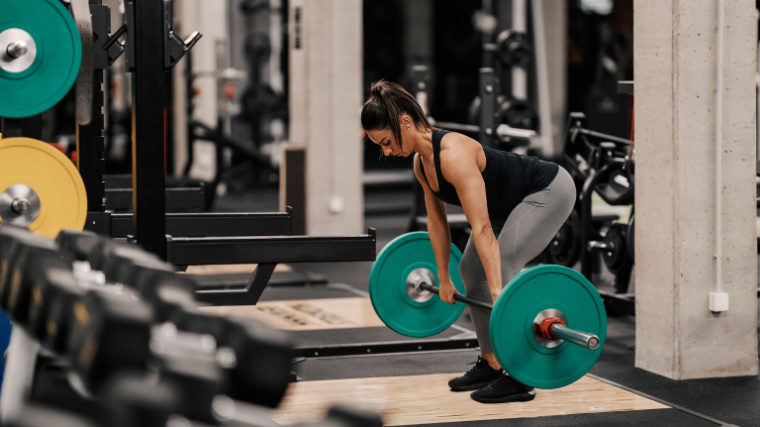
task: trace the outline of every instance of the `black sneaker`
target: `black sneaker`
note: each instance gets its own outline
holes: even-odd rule
[[[462,376],[450,380],[448,384],[452,391],[467,391],[476,390],[486,386],[492,381],[504,373],[502,369],[496,370],[491,368],[487,360],[478,357],[477,363],[475,361],[475,366]]]
[[[485,387],[470,394],[473,400],[483,403],[497,403],[525,401],[530,401],[534,399],[536,394],[535,390],[513,379],[505,374],[494,380]]]

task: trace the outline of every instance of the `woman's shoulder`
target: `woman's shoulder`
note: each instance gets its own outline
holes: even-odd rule
[[[468,159],[477,159],[477,155],[483,151],[483,147],[475,140],[465,135],[454,132],[447,132],[444,136],[441,141],[440,157],[442,162],[449,163],[455,163],[459,164]]]
[[[441,149],[452,149],[456,150],[460,149],[471,150],[473,149],[482,150],[482,146],[475,140],[463,134],[455,132],[442,130],[440,135]]]

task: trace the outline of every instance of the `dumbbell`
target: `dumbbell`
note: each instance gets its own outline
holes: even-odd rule
[[[5,307],[5,312],[14,320],[16,324],[24,327],[36,338],[42,340],[44,333],[44,329],[54,325],[47,326],[51,298],[46,294],[51,283],[57,287],[62,286],[72,295],[81,295],[79,288],[72,271],[71,265],[57,256],[57,251],[36,253],[31,256],[19,256],[14,266],[13,280],[11,281],[8,301]],[[67,298],[59,293],[56,297]],[[28,246],[25,252],[31,252]]]
[[[179,311],[172,320],[179,330],[213,336],[219,347],[233,349],[238,362],[232,371],[231,397],[242,401],[270,407],[276,407],[286,392],[289,382],[293,352],[288,335],[284,332],[272,329],[253,319],[232,316],[220,317],[197,309]],[[252,382],[258,384],[257,390],[248,386]]]
[[[3,422],[3,426],[8,427],[47,427],[51,426],[72,427],[98,427],[103,425],[100,421],[92,418],[74,413],[66,410],[38,404],[25,404],[23,409],[19,411],[20,415],[9,420]],[[127,427],[125,424],[108,424],[115,427]]]
[[[55,243],[48,238],[36,235],[23,228],[8,225],[4,225],[0,230],[0,308],[4,310],[8,309],[8,302],[12,292],[13,282],[17,282],[16,291],[16,298],[18,298],[19,287],[22,273],[16,266],[25,263],[28,258],[38,256],[59,257]]]
[[[247,319],[226,319],[215,316],[201,314],[196,308],[197,304],[194,299],[195,284],[189,277],[175,273],[156,257],[133,246],[110,241],[99,246],[97,259],[94,254],[78,257],[95,259],[94,268],[102,268],[107,282],[114,282],[136,288],[138,292],[155,310],[154,321],[173,320],[181,331],[211,335],[219,347],[234,350],[237,362],[230,372],[230,395],[236,399],[266,406],[275,407],[282,398],[289,383],[292,348],[288,338],[283,332],[272,330],[255,321]],[[74,241],[81,237],[83,243],[61,245],[66,247],[89,248],[96,247],[91,236],[68,232],[65,237],[59,236],[59,242],[64,239]],[[184,320],[190,317],[189,313],[197,314],[195,319],[203,319],[201,324]]]
[[[105,247],[105,253],[101,267],[107,282],[120,284],[133,288],[147,302],[154,307],[154,317],[157,323],[165,321],[174,311],[197,306],[195,299],[195,291],[198,285],[191,276],[176,273],[171,265],[161,260],[157,257],[136,247],[119,244],[110,244]]]
[[[81,300],[89,288],[97,288],[104,292],[117,293],[125,292],[115,287],[108,287],[82,276],[82,271],[76,274],[71,265],[60,256],[53,241],[45,237],[22,234],[23,239],[17,239],[15,246],[15,253],[10,262],[13,272],[8,274],[7,299],[4,307],[17,323],[28,328],[32,335],[57,354],[65,354],[67,350],[69,327],[72,317],[71,313],[76,301]],[[135,299],[137,295],[126,291],[131,298]]]
[[[2,241],[5,247],[15,247],[15,252],[6,257],[6,275],[8,279],[8,308],[17,320],[30,320],[28,327],[57,353],[65,355],[70,348],[75,349],[69,355],[73,365],[77,366],[91,384],[96,384],[113,371],[128,369],[144,370],[147,357],[148,333],[150,332],[152,313],[146,306],[142,307],[133,294],[117,292],[114,287],[101,286],[98,291],[92,291],[85,295],[85,287],[76,279],[69,264],[60,257],[53,241],[19,230],[13,230],[13,240],[6,235]],[[196,403],[203,396],[207,401],[223,391],[225,378],[216,364],[195,360],[175,359],[161,359],[159,371],[163,377],[181,385],[180,390],[195,390],[185,398],[185,414],[203,419],[203,406]],[[73,327],[68,348],[66,340],[69,321],[71,316],[80,328]],[[206,420],[211,420],[208,407],[205,411]]]
[[[152,329],[152,309],[144,302],[91,290],[82,301],[75,301],[72,313],[74,318],[68,351],[73,364],[88,377],[88,381],[97,383],[114,366],[129,366],[143,370],[151,348],[156,349],[168,341],[159,337]],[[207,357],[218,358],[229,384],[226,393],[235,398],[257,404],[273,407],[280,402],[289,383],[290,365],[292,357],[292,347],[287,337],[283,332],[270,329],[254,321],[243,320],[229,321],[220,318],[217,322],[225,327],[224,341],[212,341],[212,349],[206,352]],[[188,352],[203,353],[199,348],[203,339],[209,337],[202,334],[177,331],[186,340],[195,340],[196,344],[187,348]],[[224,364],[222,359],[230,360]],[[93,349],[102,351],[97,353]]]
[[[299,427],[382,427],[382,419],[379,414],[344,405],[337,405],[330,408],[325,419],[314,423],[307,423],[299,424]]]
[[[184,390],[178,382],[159,377],[133,372],[126,372],[113,375],[101,388],[98,399],[105,402],[117,412],[121,413],[126,422],[124,424],[129,426],[162,427],[169,425],[167,422],[172,415],[185,413],[187,404],[196,402],[183,401],[185,394],[196,390]]]
[[[102,253],[102,247],[110,240],[104,236],[90,231],[83,231],[67,229],[62,229],[55,239],[60,249],[62,255],[64,259],[72,263],[77,262],[87,262],[92,265],[97,263],[102,258],[97,255]]]
[[[71,309],[74,299],[81,299],[87,289],[95,289],[101,292],[126,294],[133,300],[139,296],[128,288],[83,281],[82,276],[72,272],[70,265],[57,256],[57,252],[37,251],[34,246],[20,246],[19,254],[35,252],[35,256],[16,256],[14,279],[11,284],[7,308],[12,317],[23,325],[27,325],[27,319],[33,311],[34,315],[28,326],[34,336],[59,353],[65,352],[65,346]],[[187,290],[189,285],[174,277],[174,273],[162,272],[166,274],[160,285],[155,285],[156,291],[153,295],[153,301],[149,301],[152,318],[156,324],[156,312],[166,316],[178,307],[194,305],[192,293]],[[151,276],[145,278],[146,282],[155,283],[159,276]]]
[[[231,374],[231,396],[244,401],[273,407],[278,404],[287,388],[290,373],[291,353],[289,341],[282,333],[273,331],[256,322],[245,319],[225,319],[217,316],[205,315],[194,308],[198,305],[194,299],[195,284],[188,276],[175,273],[160,259],[133,246],[112,243],[104,245],[98,267],[102,269],[107,281],[135,287],[140,295],[155,308],[157,321],[174,321],[179,330],[210,335],[216,340],[218,346],[233,349],[238,361]],[[249,384],[258,384],[257,388],[250,388]]]
[[[214,421],[211,411],[211,401],[215,396],[227,393],[229,377],[227,366],[219,360],[215,349],[203,344],[201,336],[187,334],[179,339],[166,335],[160,326],[152,324],[151,308],[142,301],[123,295],[90,290],[81,301],[74,301],[72,329],[69,340],[68,357],[72,366],[80,373],[88,386],[99,393],[115,376],[133,374],[138,378],[151,376],[150,372],[155,372],[160,380],[172,384],[181,395],[175,409],[181,415],[203,421]]]
[[[213,409],[217,419],[222,420],[222,425],[232,427],[280,427],[280,425],[269,417],[268,413],[257,407],[243,404],[234,401],[224,396],[220,396],[214,399]],[[382,420],[379,414],[344,405],[334,405],[328,409],[327,415],[323,420],[294,424],[290,427],[382,427]]]
[[[101,426],[118,427],[166,427],[171,416],[182,412],[182,394],[179,386],[174,382],[137,375],[133,373],[117,374],[105,384],[96,401],[91,399],[74,401],[71,396],[59,390],[57,395],[44,395],[42,400],[23,404],[17,415],[3,422],[3,426],[22,427],[97,427]]]
[[[68,322],[60,322],[53,334],[46,335],[51,339],[56,336],[59,343],[66,327],[70,323],[69,345],[59,352],[80,375],[87,387],[101,397],[105,386],[113,393],[122,395],[130,391],[128,385],[122,384],[127,389],[120,391],[113,384],[113,378],[127,376],[144,378],[143,383],[155,387],[170,387],[177,396],[173,398],[175,403],[170,409],[193,419],[213,421],[209,402],[217,395],[225,393],[227,389],[227,375],[216,361],[214,352],[198,350],[203,346],[185,343],[172,351],[171,339],[162,339],[163,335],[152,322],[151,311],[144,303],[128,295],[99,290],[90,290],[85,296],[72,298],[68,312],[72,319]],[[143,419],[161,408],[144,408],[148,413],[140,415],[140,422],[132,425],[150,425]]]
[[[79,372],[88,385],[98,385],[111,373],[117,370],[131,369],[145,372],[150,353],[149,348],[151,333],[152,310],[147,304],[128,295],[90,290],[81,298],[74,299],[69,308],[70,328],[66,352],[72,366]]]
[[[85,264],[80,270],[92,269],[100,271],[104,281],[133,288],[140,296],[154,308],[155,322],[163,322],[175,310],[185,307],[195,306],[195,289],[197,285],[191,277],[176,274],[172,266],[135,245],[115,241],[94,233],[64,230],[56,238],[66,259]]]

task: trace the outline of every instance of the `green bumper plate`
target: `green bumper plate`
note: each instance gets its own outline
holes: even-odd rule
[[[7,31],[21,30],[31,36],[36,52],[33,62],[22,71],[11,71],[0,67],[0,117],[21,118],[36,115],[54,106],[66,95],[74,83],[78,74],[82,55],[81,38],[73,18],[59,0],[3,0],[0,15],[0,35]]]
[[[406,279],[412,271],[422,268],[430,270],[438,280],[436,261],[429,237],[427,232],[414,232],[402,235],[393,240],[381,250],[371,270],[369,284],[370,297],[374,308],[381,320],[391,329],[403,335],[414,337],[428,337],[444,331],[458,319],[466,305],[459,303],[454,305],[441,301],[437,294],[430,299],[421,303],[413,300],[406,291]],[[455,288],[464,295],[464,287],[458,268],[462,256],[457,247],[452,244],[449,266],[449,273]]]
[[[541,265],[526,270],[517,275],[500,294],[491,315],[489,331],[495,354],[506,371],[518,381],[536,388],[551,389],[565,386],[579,379],[589,371],[599,357],[604,344],[607,328],[606,312],[599,294],[590,282],[577,271],[559,265]],[[600,338],[600,346],[594,351],[566,342],[554,348],[543,347],[533,336],[533,321],[539,313],[548,309],[557,309],[565,315],[569,328],[595,334]]]

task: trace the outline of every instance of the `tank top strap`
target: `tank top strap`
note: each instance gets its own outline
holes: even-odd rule
[[[429,181],[425,172],[424,165],[422,161],[422,157],[418,154],[417,156],[419,160],[420,168],[421,171],[426,183],[431,190],[432,192],[432,188],[430,185]]]
[[[449,132],[447,131],[437,129],[433,131],[433,139],[432,137],[434,163],[439,184],[439,191],[441,191],[441,183],[443,179],[440,160],[440,154],[442,137]]]

